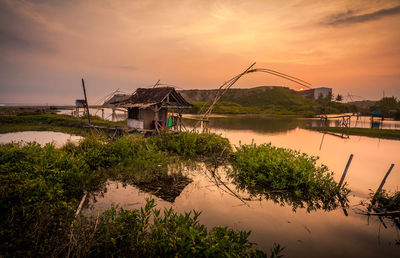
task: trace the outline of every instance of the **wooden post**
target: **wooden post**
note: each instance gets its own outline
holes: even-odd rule
[[[339,185],[339,189],[341,187],[343,183],[348,170],[354,155],[352,154],[351,154],[348,161],[344,171],[341,178],[338,187]]]
[[[180,110],[179,113],[179,132],[183,131],[182,130],[182,110]]]
[[[116,116],[115,109],[116,108],[112,108],[112,121],[114,121],[116,117],[114,116]]]
[[[391,164],[391,165],[388,171],[384,177],[378,189],[375,194],[375,195],[381,191],[385,183],[387,178],[391,172],[394,166],[394,164]]]
[[[81,81],[82,80],[83,91],[84,91],[85,102],[88,118],[88,122],[90,125],[90,118],[89,107],[87,99],[85,87],[84,80],[82,77]]]

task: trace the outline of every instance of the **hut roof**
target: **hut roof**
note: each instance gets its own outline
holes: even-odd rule
[[[138,88],[135,93],[128,98],[124,100],[113,103],[119,106],[128,108],[131,107],[137,107],[144,108],[159,104],[164,107],[179,108],[189,108],[192,106],[172,87],[159,87],[155,88]]]
[[[115,107],[115,103],[123,101],[130,97],[130,95],[126,94],[114,94],[111,98],[107,100],[103,103],[102,107]]]

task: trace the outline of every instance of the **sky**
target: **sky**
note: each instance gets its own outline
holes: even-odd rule
[[[147,87],[158,82],[174,85],[179,89],[214,89],[244,70],[255,61],[256,67],[271,69],[294,76],[311,83],[313,87],[332,87],[334,94],[353,95],[353,100],[380,99],[383,95],[400,97],[400,0],[340,0],[330,1],[296,0],[277,1],[267,0],[215,0],[135,0],[0,0],[0,103],[74,104],[75,99],[82,98],[81,78],[85,79],[89,103],[96,104],[105,96],[118,89],[129,94],[139,87]],[[246,75],[232,87],[246,88],[264,85],[279,85],[298,90],[299,86],[289,81],[263,73]]]

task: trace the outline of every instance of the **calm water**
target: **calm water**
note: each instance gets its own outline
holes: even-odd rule
[[[54,145],[59,147],[63,145],[68,141],[72,141],[75,142],[79,141],[82,137],[68,134],[64,133],[48,131],[25,131],[23,132],[16,132],[10,133],[0,134],[0,144],[15,142],[20,143],[32,142],[36,142],[40,144],[40,145],[44,145],[48,143],[53,143]]]
[[[350,154],[355,154],[346,179],[352,191],[349,197],[350,205],[347,217],[341,208],[331,211],[318,210],[309,212],[304,207],[293,211],[293,206],[286,202],[276,203],[271,200],[243,201],[236,196],[246,196],[246,192],[241,192],[225,178],[223,169],[217,170],[226,186],[216,184],[209,170],[199,163],[196,168],[188,167],[184,172],[194,181],[187,185],[173,203],[165,201],[161,198],[153,196],[158,202],[159,207],[173,207],[178,211],[199,210],[203,211],[200,221],[208,226],[227,226],[242,230],[252,230],[251,239],[267,251],[275,241],[286,247],[284,254],[288,257],[399,257],[400,246],[394,246],[395,240],[400,239],[400,233],[389,221],[385,221],[386,228],[376,219],[357,214],[358,205],[362,200],[366,200],[371,189],[376,190],[390,165],[395,164],[384,188],[391,191],[400,190],[400,141],[354,136],[344,138],[307,130],[301,128],[313,122],[312,120],[284,119],[275,119],[259,117],[232,117],[230,118],[214,118],[210,123],[211,130],[227,138],[235,145],[254,142],[258,144],[270,142],[274,145],[298,150],[320,157],[320,162],[328,166],[335,174],[335,180],[339,180]],[[150,194],[129,185],[124,185],[118,182],[109,181],[106,192],[96,197],[95,209],[105,209],[114,203],[126,208],[137,208],[143,205]]]

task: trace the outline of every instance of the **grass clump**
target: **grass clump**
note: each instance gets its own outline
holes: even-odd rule
[[[161,211],[155,208],[154,200],[148,200],[144,208],[131,210],[117,209],[113,207],[107,210],[97,218],[88,219],[83,217],[74,229],[72,252],[78,256],[103,256],[156,257],[191,257],[195,256],[206,257],[223,257],[227,256],[244,257],[266,257],[265,253],[260,250],[256,245],[247,240],[251,232],[240,232],[224,227],[215,227],[209,230],[198,221],[199,213],[195,211],[182,214],[176,213],[172,208]],[[282,249],[279,246],[272,251],[271,256],[279,254]]]
[[[335,196],[339,195],[343,197],[347,196],[349,190],[344,187],[340,188],[333,178],[327,167],[323,165],[320,166],[316,165],[317,157],[315,157],[289,149],[275,147],[270,144],[255,145],[254,143],[249,145],[240,145],[232,155],[232,170],[227,173],[240,188],[244,188],[252,194],[258,195],[260,194],[268,198],[288,200],[296,207],[301,206],[303,201],[307,203],[310,209],[323,207],[328,209],[333,208],[332,204],[335,203]],[[276,197],[276,190],[280,194]]]

